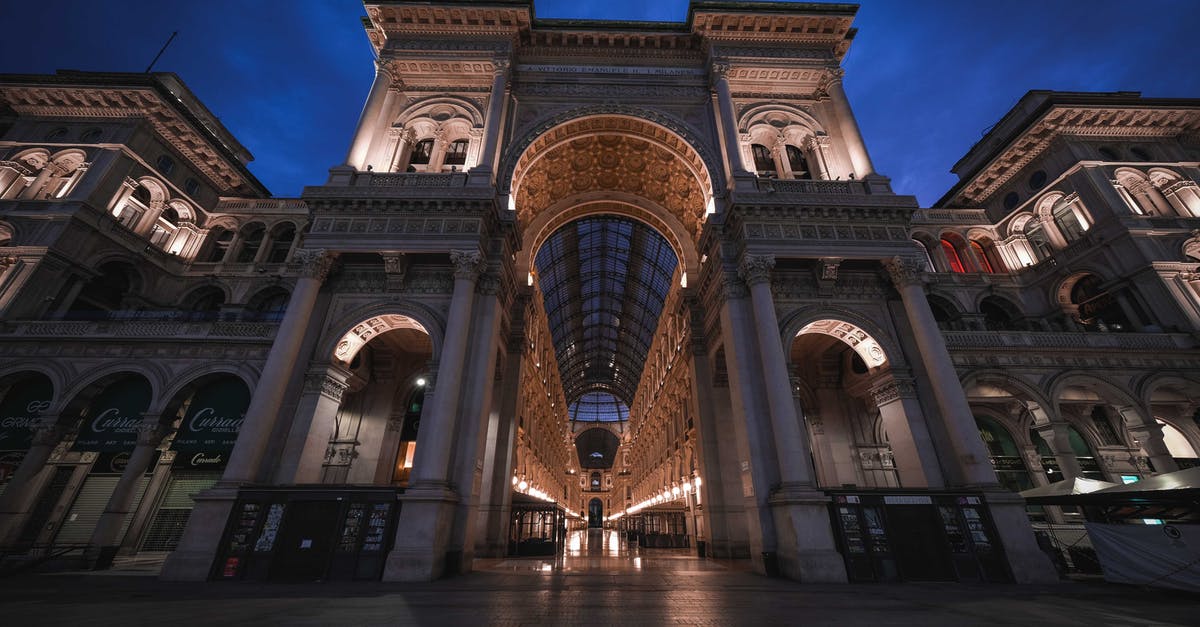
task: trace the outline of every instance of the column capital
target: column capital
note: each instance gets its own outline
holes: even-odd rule
[[[308,278],[314,278],[321,282],[326,279],[332,267],[334,256],[324,249],[310,249],[300,248],[293,253],[293,263],[300,265],[301,276]]]
[[[884,261],[883,264],[896,288],[912,285],[923,285],[925,272],[924,265],[920,260],[898,256]]]
[[[377,74],[387,79],[391,84],[388,88],[402,88],[403,84],[400,73],[395,61],[390,61],[377,58],[375,62]]]
[[[455,279],[465,279],[473,282],[477,280],[482,273],[484,268],[484,259],[482,253],[477,250],[452,250],[449,255],[451,263],[454,265],[454,273]]]
[[[497,78],[502,77],[506,77],[512,65],[510,59],[502,57],[492,59],[493,69],[493,76]]]
[[[728,76],[732,68],[730,63],[722,61],[714,61],[710,68],[710,87],[715,89],[722,81],[726,81],[727,86]]]
[[[776,264],[774,256],[768,255],[745,255],[739,265],[738,272],[739,276],[745,281],[747,285],[753,286],[760,283],[764,283],[770,280],[771,272]]]
[[[915,386],[911,380],[900,379],[893,377],[889,378],[876,384],[871,387],[870,392],[877,407],[881,407],[890,403],[906,398],[912,398],[916,396]]]
[[[746,283],[736,276],[731,272],[724,272],[721,279],[723,296],[727,299],[740,299],[745,298],[748,294]]]
[[[306,375],[304,390],[308,393],[318,393],[336,402],[340,403],[345,393],[349,387],[345,382],[339,380],[333,376],[327,371],[321,371],[317,372],[310,372]]]

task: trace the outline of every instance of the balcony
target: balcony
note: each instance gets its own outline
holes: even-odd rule
[[[264,341],[272,339],[278,327],[278,323],[238,321],[198,321],[163,319],[138,319],[132,320],[74,321],[21,321],[0,323],[0,336],[12,340],[46,338],[63,339],[120,340],[150,340],[255,341]]]
[[[1156,351],[1188,350],[1196,348],[1196,340],[1189,334],[1141,333],[1028,332],[990,331],[943,331],[947,347],[952,350],[1005,349],[1027,350],[1032,348],[1045,349],[1115,351],[1113,350]]]

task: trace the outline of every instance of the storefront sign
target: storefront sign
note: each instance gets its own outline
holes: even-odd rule
[[[173,467],[179,469],[204,470],[219,470],[224,469],[228,461],[229,453],[224,451],[219,452],[197,452],[193,453],[181,452],[177,452],[174,460]]]
[[[884,503],[888,505],[932,505],[932,500],[929,496],[907,495],[890,495],[884,497]]]
[[[94,400],[84,416],[73,450],[93,452],[112,452],[131,451],[136,445],[139,425],[150,401],[151,391],[148,383],[139,378],[127,378],[110,385]]]
[[[226,378],[207,385],[197,391],[181,423],[172,448],[196,467],[222,468],[228,455],[232,450],[244,420],[251,393],[239,379]],[[194,454],[203,454],[200,458]]]
[[[35,377],[15,383],[0,404],[0,451],[27,451],[32,443],[32,428],[42,412],[50,408],[53,391],[51,383],[43,377]]]

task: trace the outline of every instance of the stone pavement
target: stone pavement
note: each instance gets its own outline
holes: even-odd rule
[[[742,564],[696,559],[683,552],[660,550],[626,552],[605,542],[600,548],[577,545],[558,560],[483,560],[475,573],[430,583],[403,584],[378,582],[311,584],[228,583],[184,584],[160,582],[142,570],[35,575],[0,580],[0,620],[6,625],[400,625],[471,626],[562,625],[574,627],[597,625],[752,625],[760,627],[791,625],[1090,625],[1197,625],[1200,596],[1105,584],[1066,583],[1052,586],[933,584],[873,585],[806,585],[747,573]]]

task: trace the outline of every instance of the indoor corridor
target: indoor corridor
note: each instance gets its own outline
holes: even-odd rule
[[[619,531],[611,529],[590,528],[568,531],[564,550],[554,557],[505,558],[501,559],[476,559],[475,570],[493,572],[563,574],[605,574],[616,575],[655,572],[688,572],[746,570],[750,567],[745,561],[733,562],[696,557],[696,548],[640,548],[635,541],[629,541]]]

